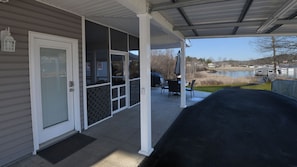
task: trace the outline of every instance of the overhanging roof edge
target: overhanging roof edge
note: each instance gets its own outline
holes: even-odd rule
[[[153,20],[157,22],[159,26],[163,27],[167,32],[168,33],[169,33],[175,36],[181,40],[184,40],[185,38],[182,33],[181,33],[178,31],[174,31],[173,29],[173,25],[168,21],[158,12],[152,12],[151,15]]]
[[[132,11],[137,14],[141,14],[149,12],[148,11],[148,6],[149,6],[146,1],[147,0],[115,0],[115,1]]]
[[[153,20],[158,23],[157,27],[158,26],[162,27],[166,32],[167,33],[173,35],[179,39],[184,41],[184,37],[182,33],[178,31],[174,31],[173,28],[174,26],[168,21],[158,12],[153,12],[149,14],[151,15]],[[144,0],[124,0],[126,1],[120,0],[116,0],[116,1],[124,6],[135,13],[138,14],[148,13],[149,9],[149,4]]]
[[[282,33],[266,34],[248,34],[232,35],[214,35],[198,36],[186,36],[185,39],[198,39],[215,38],[228,38],[245,37],[262,37],[279,36],[295,36],[297,35],[297,31],[296,33]]]

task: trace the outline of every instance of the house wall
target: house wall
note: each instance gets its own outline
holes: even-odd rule
[[[45,33],[78,39],[79,43],[80,93],[82,97],[82,80],[81,35],[81,18],[77,16],[32,0],[10,0],[9,3],[0,3],[0,30],[10,27],[12,35],[16,41],[16,52],[11,53],[5,52],[0,52],[0,166],[1,166],[33,152],[33,144],[30,94],[29,71],[28,38],[28,31],[33,31]],[[82,126],[83,124],[83,100],[81,97],[81,110]]]

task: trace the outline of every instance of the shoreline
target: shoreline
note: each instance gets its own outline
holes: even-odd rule
[[[220,71],[254,71],[255,69],[256,68],[242,67],[216,67],[218,68],[213,68],[213,70]]]
[[[255,83],[257,79],[256,78],[255,76],[251,77],[247,77],[233,78],[228,76],[220,75],[216,74],[218,73],[210,73],[207,71],[199,71],[201,72],[196,72],[194,75],[194,77],[186,77],[190,80],[195,79],[196,81],[195,85],[198,86],[217,85],[227,85],[240,84],[247,83],[245,84]],[[235,70],[234,68],[231,70],[217,70],[220,71],[248,71],[246,70]],[[248,70],[250,71],[254,70],[252,69],[253,70]],[[241,67],[240,69],[242,69]]]

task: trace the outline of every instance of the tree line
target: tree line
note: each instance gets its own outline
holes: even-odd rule
[[[276,68],[280,61],[279,59],[280,55],[296,55],[297,43],[297,37],[295,36],[271,36],[269,37],[260,37],[258,38],[253,42],[252,43],[258,51],[260,53],[266,56],[266,57],[270,57],[272,58],[272,62],[274,66],[274,73],[276,73]]]
[[[255,49],[265,58],[260,58],[255,60],[243,61],[224,60],[224,62],[229,62],[230,65],[235,64],[242,64],[246,65],[261,64],[267,63],[269,64],[274,63],[274,69],[276,72],[276,66],[280,64],[283,60],[296,60],[297,42],[297,36],[271,36],[269,37],[259,37],[255,40],[251,42],[251,45],[255,47]],[[177,77],[174,73],[176,62],[176,53],[171,49],[164,50],[152,50],[151,65],[152,71],[161,73],[165,79],[174,79]],[[213,62],[213,60],[209,58],[210,59],[201,58],[186,56],[186,75],[193,75],[199,71],[206,70],[207,64]]]
[[[177,56],[173,49],[168,49],[164,50],[152,50],[151,61],[151,70],[154,72],[158,72],[162,74],[165,79],[176,79],[176,75],[174,71],[176,64]],[[186,75],[194,74],[195,72],[205,70],[205,67],[207,64],[212,62],[212,60],[210,59],[201,58],[186,56]]]

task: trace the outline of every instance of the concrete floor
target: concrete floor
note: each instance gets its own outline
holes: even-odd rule
[[[140,146],[140,136],[139,105],[125,110],[116,114],[111,118],[99,124],[94,126],[83,132],[83,134],[96,138],[96,140],[82,149],[63,160],[54,165],[45,160],[38,155],[30,156],[12,165],[12,167],[49,167],[54,166],[59,167],[70,166],[83,167],[87,166],[100,167],[135,167],[139,165],[144,158],[145,157],[139,154]],[[155,145],[166,131],[182,110],[180,107],[180,96],[168,96],[167,91],[162,94],[160,88],[152,88],[152,144]],[[189,92],[187,92],[187,104],[188,106],[192,105],[208,96],[210,93],[196,91],[193,98],[191,97]]]

